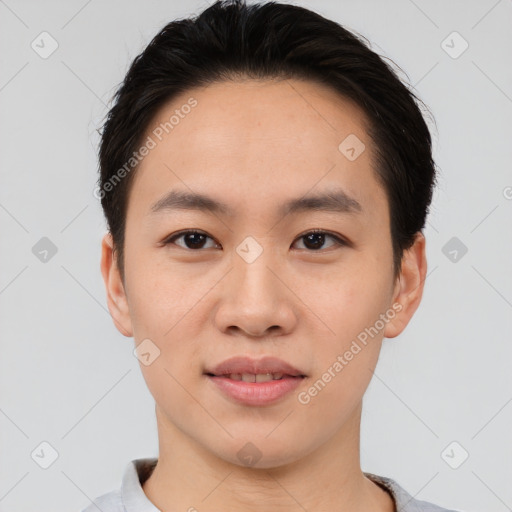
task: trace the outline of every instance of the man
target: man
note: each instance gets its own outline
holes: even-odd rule
[[[384,62],[359,39],[339,25],[304,8],[273,3],[248,6],[237,0],[215,3],[196,18],[172,22],[163,29],[133,63],[117,95],[102,134],[98,191],[110,230],[103,240],[101,265],[110,313],[120,333],[135,339],[143,375],[156,404],[159,444],[159,459],[138,459],[129,463],[120,489],[98,498],[86,511],[227,511],[347,510],[353,512],[444,511],[435,505],[413,499],[395,480],[361,471],[359,452],[362,399],[376,365],[383,339],[401,334],[420,304],[427,267],[423,231],[436,177],[430,134],[413,95]]]

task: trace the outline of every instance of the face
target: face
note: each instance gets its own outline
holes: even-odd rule
[[[120,332],[135,339],[145,356],[140,368],[157,405],[159,428],[182,434],[190,443],[225,461],[243,465],[246,455],[256,455],[258,468],[288,464],[321,448],[352,426],[378,358],[383,338],[399,335],[419,304],[425,272],[423,237],[404,255],[404,271],[399,280],[393,279],[393,259],[387,198],[372,169],[372,144],[366,133],[362,111],[326,87],[305,81],[247,82],[221,83],[189,91],[161,109],[146,133],[156,143],[138,167],[129,196],[125,237],[125,280],[123,285],[112,255],[109,235],[104,238],[102,268],[108,292],[109,309]],[[179,122],[159,139],[153,132],[179,109]],[[181,108],[192,98],[197,102],[193,109]],[[192,202],[192,195],[207,196]]]

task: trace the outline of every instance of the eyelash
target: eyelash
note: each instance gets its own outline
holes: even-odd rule
[[[349,243],[340,237],[330,232],[324,230],[318,229],[313,229],[298,236],[296,240],[303,238],[311,234],[324,234],[333,239],[338,247],[349,246]],[[162,243],[165,246],[169,245],[174,244],[174,241],[184,236],[184,235],[193,234],[203,235],[213,240],[215,240],[206,233],[198,230],[186,230],[174,234],[165,239]],[[197,249],[192,249],[187,247],[177,246],[185,250],[198,252],[206,249],[201,248]],[[315,250],[311,249],[304,249],[310,252],[321,252],[322,249]]]

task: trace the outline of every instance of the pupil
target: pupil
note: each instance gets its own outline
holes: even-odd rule
[[[204,239],[201,240],[201,237],[205,238],[204,237],[204,235],[199,233],[193,233],[186,235],[186,242],[187,246],[191,244],[193,247],[198,246],[196,245],[202,246],[202,241],[204,244]]]
[[[323,245],[324,241],[325,235],[321,233],[312,233],[308,235],[307,234],[306,239],[307,241],[313,240],[313,249],[317,249]],[[314,242],[316,240],[317,243]],[[306,245],[308,245],[307,242]]]

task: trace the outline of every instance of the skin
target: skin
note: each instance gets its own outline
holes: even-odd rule
[[[101,268],[107,292],[108,307],[118,331],[139,343],[148,337],[162,351],[152,364],[140,368],[155,401],[159,440],[159,462],[142,489],[160,510],[257,511],[394,511],[392,496],[362,474],[359,455],[362,399],[376,365],[384,336],[391,339],[403,331],[420,303],[426,274],[425,240],[421,232],[403,258],[400,276],[394,280],[388,200],[372,169],[372,145],[366,133],[364,115],[358,107],[325,86],[305,81],[245,81],[218,83],[189,91],[161,108],[145,135],[193,96],[199,103],[142,161],[134,178],[127,211],[125,249],[125,281],[121,279],[109,233],[103,238]],[[298,390],[271,406],[238,405],[224,396],[202,375],[206,367],[236,355],[277,356],[307,374]],[[362,204],[361,213],[306,212],[278,217],[277,208],[285,200],[339,187]],[[370,326],[395,303],[402,309],[308,404],[301,404],[296,396],[317,381],[365,328]],[[151,205],[172,189],[205,193],[228,204],[236,213],[232,216],[187,210],[150,213]],[[196,229],[208,234],[204,248],[193,249],[184,237],[167,246],[160,243],[170,235],[184,229]],[[349,161],[337,148],[350,133],[364,142],[367,149],[354,161]],[[303,236],[316,227],[345,238],[351,244],[339,247],[328,235],[315,251]],[[251,235],[264,250],[250,265],[236,253],[236,247]],[[249,440],[263,454],[253,467],[245,467],[236,454]]]

